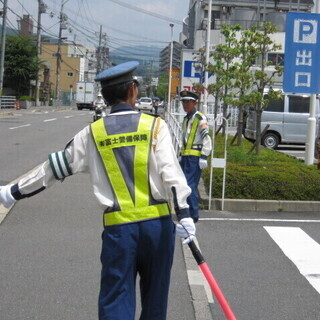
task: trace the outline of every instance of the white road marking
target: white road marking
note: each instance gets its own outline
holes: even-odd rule
[[[320,223],[320,220],[304,219],[298,220],[300,219],[274,219],[248,218],[201,218],[198,220],[203,221],[236,221],[243,222],[241,221],[256,222],[279,222],[286,223],[290,222],[295,223]]]
[[[18,127],[12,127],[8,129],[13,130],[14,130],[14,129],[26,127],[31,126],[31,124],[25,124],[27,125],[16,126]]]
[[[318,293],[320,293],[320,245],[301,229],[293,227],[264,227],[271,237],[277,244],[284,253],[296,266],[301,274],[305,277]]]
[[[53,118],[49,119],[43,120],[43,122],[48,122],[57,120],[57,118]]]
[[[66,119],[74,117],[75,116],[68,115],[70,116],[66,116],[63,118],[67,118]]]

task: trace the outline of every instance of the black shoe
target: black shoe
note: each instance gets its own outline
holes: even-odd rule
[[[193,218],[194,223],[197,223],[199,219],[198,216],[197,218]]]

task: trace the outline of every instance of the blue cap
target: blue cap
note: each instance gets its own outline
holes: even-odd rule
[[[134,70],[138,67],[139,63],[140,62],[134,61],[130,61],[115,66],[105,70],[98,74],[94,80],[100,82],[102,87],[110,86],[124,83],[133,80],[133,74]]]

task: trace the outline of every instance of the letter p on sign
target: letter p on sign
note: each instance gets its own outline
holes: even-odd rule
[[[298,43],[316,44],[317,42],[317,30],[318,22],[315,20],[308,20],[296,19],[294,21],[293,42]]]

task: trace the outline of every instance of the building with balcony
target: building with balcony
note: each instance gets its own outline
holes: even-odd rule
[[[83,46],[78,44],[61,43],[61,58],[59,78],[59,88],[62,101],[66,103],[66,100],[70,100],[70,96],[73,92],[73,88],[75,88],[78,81],[88,81],[93,82],[93,79],[96,73],[95,64],[92,60],[95,56],[94,49],[90,55],[90,50]],[[56,93],[55,91],[57,83],[57,59],[58,43],[54,42],[47,42],[43,41],[41,45],[41,51],[40,58],[44,63],[44,68],[42,72],[40,72],[40,99],[41,97],[41,93],[55,97]]]
[[[170,59],[171,43],[169,43],[160,53],[159,58],[160,56],[160,71],[159,69],[160,74],[164,74],[169,72],[168,71],[170,67]],[[181,53],[182,46],[179,42],[173,41],[173,48],[172,63],[172,67],[180,69]]]
[[[278,28],[279,32],[285,32],[285,16],[288,11],[312,12],[314,5],[314,0],[225,0],[213,0],[211,16],[211,43],[218,43],[220,36],[219,30],[222,24],[232,25],[239,24],[245,29],[249,29],[251,26],[256,25],[264,21],[269,21],[275,24]],[[208,0],[190,0],[188,15],[183,22],[183,29],[180,37],[180,41],[187,49],[198,49],[204,46],[206,32],[208,21]]]
[[[244,30],[267,21],[271,22],[277,26],[277,32],[270,36],[275,42],[283,47],[278,51],[267,55],[266,59],[274,64],[278,63],[283,64],[284,58],[285,33],[286,19],[286,13],[290,11],[307,12],[312,12],[314,9],[314,0],[212,0],[210,32],[210,49],[223,42],[223,38],[220,33],[222,24],[233,25],[240,24]],[[192,65],[193,61],[193,55],[198,52],[200,48],[205,48],[205,44],[208,24],[208,6],[209,0],[189,0],[189,6],[188,15],[183,21],[183,27],[179,40],[182,45],[181,66],[181,89],[192,89],[193,84],[200,81],[200,76]],[[282,83],[282,76],[276,80],[276,85],[281,87]],[[272,72],[275,69],[270,65],[268,72]],[[214,77],[210,77],[209,82],[214,81]]]

